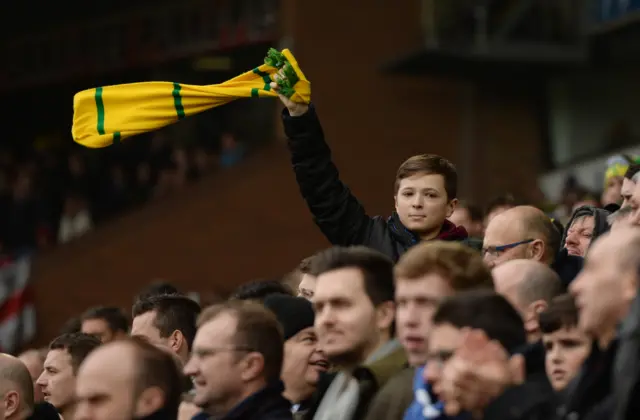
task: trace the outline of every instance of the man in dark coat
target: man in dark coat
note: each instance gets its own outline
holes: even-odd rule
[[[331,152],[325,140],[321,125],[313,105],[297,104],[282,96],[280,97],[287,108],[283,112],[283,120],[296,178],[303,196],[322,232],[333,245],[364,245],[379,251],[396,261],[406,250],[420,241],[433,239],[448,240],[465,240],[468,236],[464,228],[456,226],[448,220],[457,204],[457,175],[455,167],[448,160],[436,155],[419,155],[411,157],[400,166],[397,172],[394,192],[395,210],[392,216],[386,219],[380,216],[370,217],[357,199],[340,179],[338,171],[331,158]]]

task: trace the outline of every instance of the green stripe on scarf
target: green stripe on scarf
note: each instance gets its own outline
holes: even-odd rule
[[[271,89],[270,82],[271,84],[271,79],[268,73],[262,71],[258,68],[254,68],[253,71],[256,74],[262,77],[265,84],[264,88],[262,88],[266,91],[270,91]]]
[[[97,130],[100,135],[105,135],[104,124],[105,114],[104,105],[102,97],[103,89],[102,87],[97,87],[95,93],[95,99],[97,111]]]
[[[184,118],[185,116],[184,108],[182,102],[182,98],[180,93],[181,89],[181,85],[178,83],[173,83],[173,90],[172,94],[174,99],[174,104],[179,121],[180,120]]]

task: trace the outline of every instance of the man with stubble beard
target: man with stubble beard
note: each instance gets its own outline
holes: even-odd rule
[[[79,366],[92,351],[101,345],[99,339],[92,335],[80,333],[73,333],[60,336],[51,342],[47,356],[44,363],[44,370],[36,382],[42,389],[45,400],[54,406],[65,420],[74,420],[76,405],[75,391],[77,374]]]

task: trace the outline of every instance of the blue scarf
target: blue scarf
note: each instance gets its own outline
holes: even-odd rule
[[[403,420],[466,420],[470,418],[466,412],[455,417],[449,417],[444,414],[444,405],[433,393],[430,384],[426,383],[423,378],[424,367],[416,369],[413,382],[414,400],[405,413]]]

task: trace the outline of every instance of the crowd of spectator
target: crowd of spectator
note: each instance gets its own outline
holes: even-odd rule
[[[245,156],[245,148],[231,133],[224,133],[214,147],[197,145],[182,146],[160,131],[152,136],[142,136],[133,142],[126,142],[108,149],[93,150],[77,147],[58,149],[50,147],[21,156],[9,150],[0,151],[0,251],[5,255],[45,248],[68,242],[92,230],[95,225],[116,217],[153,199],[165,196],[215,170],[235,165]]]

